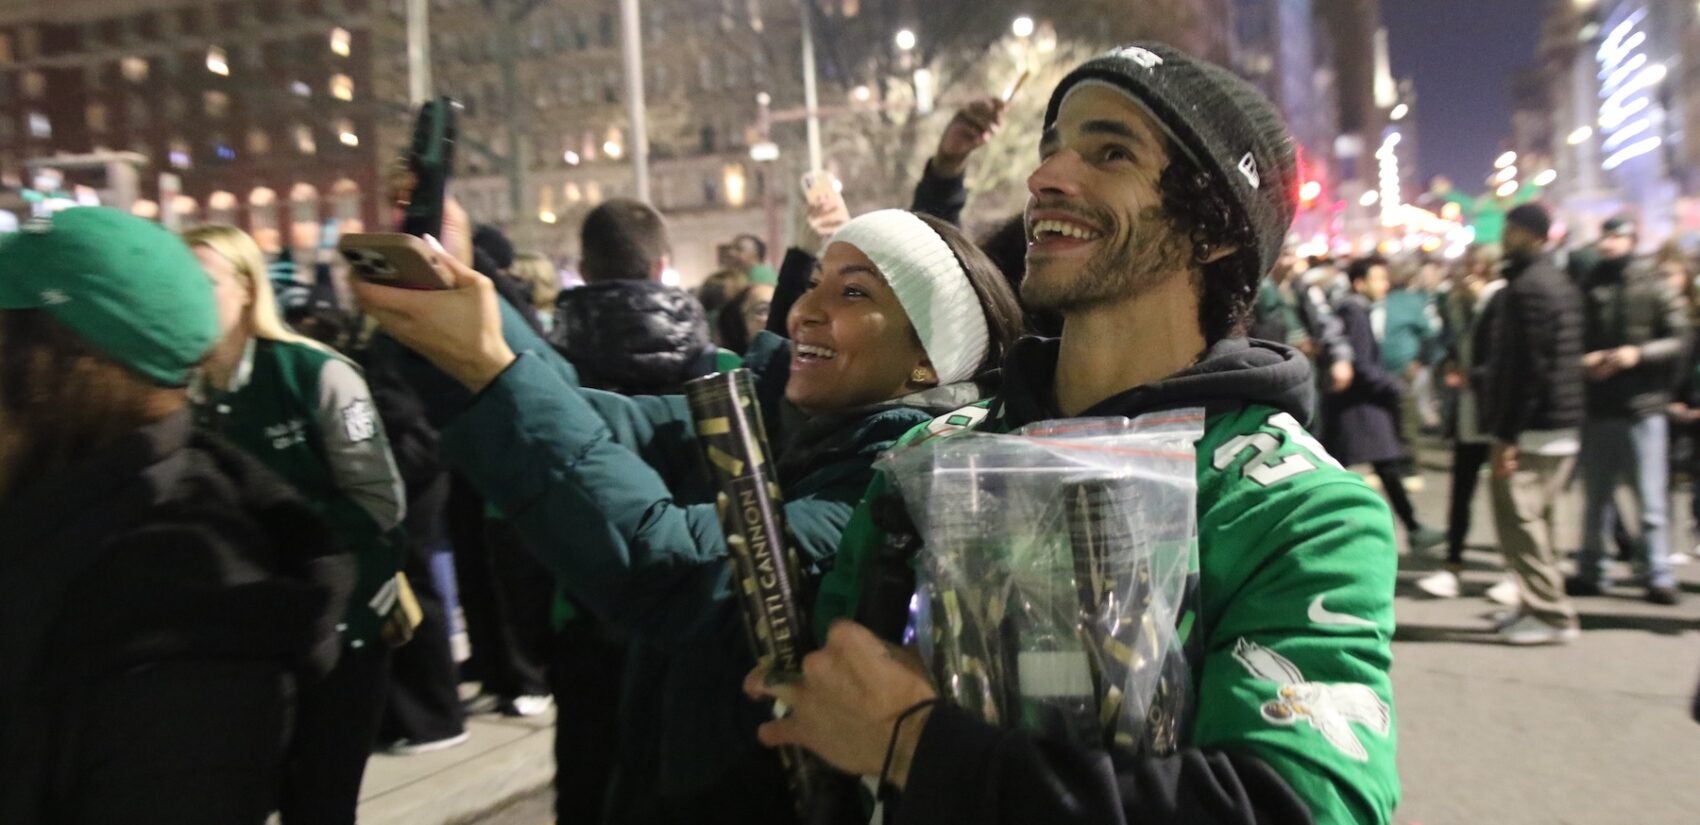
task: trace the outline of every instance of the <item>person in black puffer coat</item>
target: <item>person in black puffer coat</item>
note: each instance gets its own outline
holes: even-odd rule
[[[557,320],[549,342],[578,367],[584,386],[632,395],[678,393],[684,381],[713,372],[718,352],[710,336],[706,315],[699,301],[686,290],[660,283],[660,275],[667,267],[670,250],[661,216],[637,201],[613,200],[587,214],[583,227],[581,271],[587,285],[561,293],[557,301]]]
[[[159,226],[110,209],[76,208],[39,221],[0,244],[0,557],[0,821],[13,825],[77,825],[115,822],[184,825],[261,825],[277,803],[299,686],[331,672],[341,647],[336,624],[354,584],[354,564],[310,506],[281,479],[231,444],[193,429],[185,384],[218,335],[211,284],[187,248]]]
[[[1552,219],[1543,207],[1531,202],[1509,211],[1504,239],[1506,286],[1492,315],[1491,342],[1486,348],[1485,379],[1480,386],[1482,431],[1494,439],[1491,490],[1497,531],[1508,568],[1517,579],[1521,600],[1518,617],[1500,628],[1500,639],[1511,644],[1547,644],[1568,642],[1579,634],[1576,610],[1567,597],[1553,544],[1555,500],[1575,466],[1584,414],[1582,297],[1545,252]]]
[[[647,205],[631,200],[612,200],[587,214],[581,232],[581,272],[587,285],[560,293],[550,344],[579,368],[583,386],[630,395],[678,394],[686,381],[735,365],[737,359],[719,350],[711,340],[705,310],[692,293],[662,284],[659,279],[668,264],[670,246],[663,218]],[[565,823],[598,808],[616,764],[612,749],[585,748],[582,743],[615,741],[622,680],[644,676],[625,673],[625,640],[562,596],[556,611],[559,618],[549,676],[558,701],[572,710],[557,721],[557,818]]]

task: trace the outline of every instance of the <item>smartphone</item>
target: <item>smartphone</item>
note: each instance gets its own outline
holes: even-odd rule
[[[399,175],[394,187],[398,203],[402,210],[400,232],[416,236],[440,236],[448,181],[452,175],[458,138],[458,103],[447,96],[423,103],[416,119],[411,143],[399,166]]]
[[[417,236],[400,233],[357,233],[343,236],[338,243],[337,250],[349,264],[354,275],[365,280],[387,286],[420,290],[444,290],[452,287],[452,277],[441,253],[433,249]]]
[[[804,174],[801,181],[807,208],[812,212],[819,206],[827,207],[819,217],[819,223],[830,226],[840,226],[851,219],[848,208],[831,173],[824,170],[815,170]]]

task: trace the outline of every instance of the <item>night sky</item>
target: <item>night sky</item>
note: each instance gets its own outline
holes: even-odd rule
[[[1543,3],[1535,0],[1385,0],[1381,8],[1389,39],[1389,54],[1395,79],[1413,78],[1419,103],[1419,171],[1425,182],[1436,175],[1446,175],[1463,191],[1479,192],[1503,141],[1510,133],[1510,74],[1535,63]]]

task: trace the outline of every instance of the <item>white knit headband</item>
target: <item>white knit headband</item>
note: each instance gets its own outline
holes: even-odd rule
[[[846,223],[827,243],[846,243],[858,249],[875,264],[905,310],[942,385],[961,382],[971,378],[990,347],[988,325],[978,297],[960,261],[938,233],[919,218],[904,210],[888,209],[865,214]]]

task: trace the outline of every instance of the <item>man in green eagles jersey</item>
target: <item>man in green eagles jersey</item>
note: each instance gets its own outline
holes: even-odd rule
[[[1060,83],[1048,106],[1039,168],[1029,178],[1027,304],[1065,317],[1061,339],[1023,341],[1005,362],[1002,394],[990,406],[935,423],[934,431],[976,420],[980,430],[1007,431],[1036,421],[1071,417],[1132,416],[1167,409],[1204,408],[1206,432],[1197,446],[1199,549],[1198,596],[1182,609],[1196,713],[1173,753],[1108,754],[992,726],[948,704],[916,707],[936,695],[928,680],[860,626],[836,619],[854,614],[862,566],[880,537],[863,510],[853,521],[817,608],[827,643],[806,661],[801,681],[769,686],[758,669],[746,685],[751,695],[780,697],[793,709],[789,717],[762,727],[764,743],[804,745],[847,772],[884,776],[897,792],[886,820],[902,823],[1387,823],[1399,796],[1389,674],[1396,554],[1387,507],[1358,477],[1341,469],[1304,429],[1315,403],[1307,361],[1287,346],[1243,338],[1259,277],[1274,264],[1293,214],[1297,181],[1292,140],[1271,104],[1229,72],[1157,43],[1126,46],[1083,64]]]

